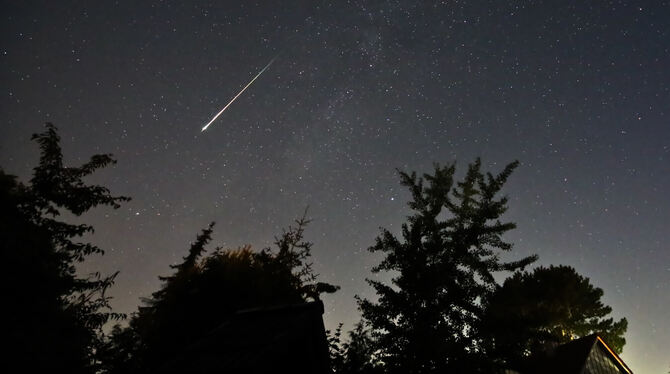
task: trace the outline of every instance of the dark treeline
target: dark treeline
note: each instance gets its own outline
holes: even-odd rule
[[[105,187],[85,184],[82,179],[97,170],[115,162],[110,155],[96,155],[87,163],[79,167],[65,167],[56,128],[48,123],[45,133],[33,135],[41,150],[40,159],[29,183],[24,185],[0,169],[0,210],[2,217],[0,223],[0,239],[4,264],[2,274],[3,295],[10,310],[4,321],[8,335],[8,344],[4,347],[5,367],[13,367],[25,372],[91,373],[100,369],[96,354],[103,340],[101,328],[110,320],[124,317],[111,312],[105,292],[112,284],[116,273],[109,276],[94,274],[82,277],[77,274],[75,265],[91,255],[104,253],[102,249],[90,244],[77,241],[84,234],[94,230],[86,224],[73,225],[57,219],[64,212],[79,216],[99,204],[117,208],[128,197],[113,197]]]
[[[312,244],[305,240],[306,214],[276,237],[274,247],[256,251],[247,246],[233,249],[217,247],[207,250],[214,226],[213,222],[196,237],[181,263],[171,266],[171,274],[161,277],[162,284],[130,317],[112,312],[106,292],[117,274],[80,276],[75,266],[91,255],[104,254],[102,249],[79,240],[82,235],[94,229],[88,225],[71,225],[57,218],[64,212],[78,216],[101,204],[115,208],[130,198],[112,195],[106,187],[86,184],[82,178],[115,162],[111,155],[96,155],[80,167],[64,167],[57,129],[49,123],[45,132],[33,136],[41,150],[40,162],[26,185],[0,169],[0,237],[5,265],[2,282],[6,298],[14,308],[6,315],[9,343],[6,365],[27,372],[109,373],[155,373],[170,359],[239,310],[317,301],[323,293],[335,293],[339,287],[318,281],[310,262]],[[567,265],[526,268],[537,260],[536,255],[505,262],[499,256],[513,248],[502,236],[516,225],[502,220],[509,200],[500,193],[518,163],[508,164],[499,174],[483,173],[479,159],[469,165],[463,179],[456,179],[456,164],[436,165],[431,173],[421,175],[399,171],[401,184],[410,191],[410,213],[398,236],[384,228],[369,249],[384,256],[372,272],[392,274],[391,283],[367,280],[378,296],[372,300],[357,297],[362,320],[345,335],[341,328],[328,334],[331,370],[340,373],[488,373],[519,366],[524,359],[543,350],[546,346],[597,333],[619,354],[625,347],[626,318],[616,321],[609,316],[612,309],[601,302],[603,291]],[[499,285],[493,274],[506,271],[509,276]],[[119,322],[106,335],[103,326],[115,320]]]

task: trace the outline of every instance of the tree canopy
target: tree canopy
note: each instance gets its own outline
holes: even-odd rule
[[[108,355],[108,371],[125,373],[155,371],[170,358],[226,320],[233,313],[243,309],[300,303],[319,298],[319,294],[336,292],[337,287],[326,283],[316,282],[317,277],[308,261],[311,254],[311,243],[304,240],[304,230],[308,222],[304,216],[275,240],[276,250],[267,248],[257,253],[247,246],[231,250],[216,248],[210,255],[205,255],[205,246],[211,239],[213,223],[199,234],[182,263],[170,267],[176,271],[172,275],[160,278],[163,282],[162,288],[152,294],[132,317],[127,328],[116,327],[108,346],[105,350]]]
[[[379,296],[377,301],[358,298],[363,319],[370,327],[379,359],[387,371],[408,373],[449,372],[472,372],[480,352],[479,321],[483,313],[481,301],[496,289],[494,272],[520,270],[537,259],[533,255],[517,261],[505,262],[500,260],[499,253],[512,250],[512,244],[505,242],[501,235],[515,227],[515,223],[499,221],[507,207],[507,197],[498,197],[503,186],[518,162],[507,165],[501,173],[496,175],[481,172],[481,163],[479,159],[470,165],[463,180],[455,183],[455,164],[445,166],[435,165],[433,174],[425,174],[419,179],[416,173],[399,172],[402,184],[408,188],[412,197],[409,203],[412,213],[402,227],[402,238],[398,238],[385,228],[369,251],[383,253],[385,257],[379,265],[373,268],[373,273],[390,272],[393,276],[391,286],[379,280],[367,280]]]
[[[95,155],[84,165],[77,167],[64,167],[57,128],[48,122],[45,132],[33,135],[40,148],[40,160],[28,184],[23,184],[0,169],[0,240],[5,263],[2,278],[6,299],[11,300],[15,310],[7,316],[5,323],[9,345],[5,356],[15,364],[7,362],[6,366],[20,368],[26,372],[48,371],[78,373],[94,373],[98,368],[97,349],[101,344],[102,326],[109,320],[123,317],[111,311],[105,291],[111,286],[116,274],[106,276],[96,273],[85,276],[78,274],[76,265],[92,254],[104,254],[101,248],[78,239],[85,234],[93,231],[93,227],[86,224],[72,224],[58,219],[62,212],[77,216],[100,204],[118,208],[120,203],[130,199],[123,196],[112,196],[106,187],[86,184],[83,178],[115,162],[110,154]]]
[[[110,154],[95,155],[81,167],[65,167],[56,126],[47,123],[45,132],[33,135],[40,148],[40,159],[27,185],[0,169],[0,243],[6,264],[1,278],[6,296],[16,307],[6,318],[9,341],[7,365],[29,372],[48,371],[75,373],[134,373],[158,371],[166,362],[240,310],[306,302],[337,290],[336,286],[318,281],[310,261],[312,243],[305,240],[306,214],[276,237],[274,247],[255,252],[249,245],[230,250],[218,247],[208,252],[207,247],[212,238],[214,222],[200,232],[181,262],[170,266],[173,274],[159,278],[163,285],[143,302],[126,327],[116,325],[107,339],[102,332],[103,324],[125,317],[111,311],[106,291],[113,283],[116,275],[79,274],[76,266],[90,256],[104,254],[102,249],[80,238],[94,229],[91,225],[67,223],[61,215],[78,216],[100,205],[116,208],[129,197],[112,195],[106,187],[84,183],[85,177],[116,162]],[[368,250],[383,254],[383,260],[371,271],[391,275],[391,283],[367,279],[379,297],[373,300],[356,297],[363,318],[348,335],[348,342],[341,343],[341,327],[329,338],[333,370],[343,373],[383,373],[486,372],[502,367],[514,367],[526,357],[548,346],[597,333],[619,354],[625,345],[626,318],[616,321],[610,315],[613,309],[602,303],[603,291],[569,266],[538,267],[532,271],[523,271],[537,256],[503,262],[499,256],[513,248],[502,236],[516,225],[502,220],[508,201],[500,192],[519,162],[508,164],[499,174],[483,173],[479,159],[469,165],[464,177],[456,181],[456,165],[434,166],[433,174],[399,173],[401,182],[412,194],[408,204],[411,211],[398,236],[385,228]],[[493,276],[498,272],[514,272],[501,286]]]
[[[504,281],[503,285],[486,300],[486,315],[484,319],[484,328],[489,334],[487,341],[491,356],[513,365],[524,357],[542,350],[549,344],[559,344],[595,333],[602,337],[616,353],[621,353],[626,342],[624,337],[627,327],[627,320],[623,318],[616,322],[608,315],[612,312],[612,308],[602,303],[603,290],[592,285],[589,279],[578,274],[573,267],[561,266],[538,267],[531,272],[518,272]]]
[[[347,374],[372,374],[383,373],[383,368],[380,362],[376,359],[375,350],[376,352],[375,344],[370,331],[362,320],[356,324],[352,330],[348,332],[348,340],[342,341],[342,328],[343,324],[340,324],[334,332],[326,331],[328,338],[331,366],[332,371],[336,373]]]

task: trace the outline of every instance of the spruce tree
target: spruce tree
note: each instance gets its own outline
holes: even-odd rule
[[[480,172],[482,162],[478,159],[470,165],[463,180],[454,184],[455,163],[445,167],[435,164],[433,174],[424,174],[422,178],[400,171],[401,184],[409,189],[412,197],[409,203],[412,213],[402,227],[402,238],[398,237],[385,228],[369,251],[384,253],[382,262],[372,269],[373,273],[388,272],[392,275],[392,284],[367,279],[378,295],[378,300],[357,299],[364,321],[372,330],[376,350],[375,354],[387,372],[418,373],[451,372],[474,372],[481,357],[481,341],[478,330],[482,309],[481,301],[496,288],[495,272],[521,270],[536,259],[534,255],[517,261],[505,262],[500,260],[499,253],[512,250],[512,244],[505,242],[501,236],[515,227],[515,223],[500,221],[507,208],[507,197],[498,197],[504,184],[519,162],[510,163],[498,176]]]

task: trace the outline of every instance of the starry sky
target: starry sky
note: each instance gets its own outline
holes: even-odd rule
[[[408,211],[409,194],[400,185],[394,168],[427,172],[434,162],[457,162],[461,170],[480,155],[486,170],[497,171],[516,158],[522,163],[505,187],[510,200],[507,218],[519,226],[505,237],[515,244],[513,258],[538,253],[540,265],[569,264],[605,291],[604,302],[613,307],[615,318],[628,317],[629,326],[623,358],[636,373],[665,373],[669,368],[670,324],[670,252],[667,239],[670,232],[670,7],[667,1],[357,1],[2,1],[0,29],[0,166],[26,181],[38,159],[37,146],[28,139],[49,120],[59,127],[66,161],[77,165],[95,153],[113,152],[119,164],[95,174],[89,181],[106,185],[115,193],[134,197],[119,210],[98,209],[81,218],[98,228],[90,239],[108,252],[83,264],[82,271],[121,272],[111,293],[115,310],[129,313],[160,284],[156,276],[169,273],[168,265],[179,261],[200,229],[216,220],[213,245],[265,247],[309,205],[308,239],[314,243],[313,261],[321,280],[341,285],[339,293],[325,297],[327,329],[343,322],[348,329],[359,317],[353,295],[375,296],[364,280],[380,258],[367,251],[382,226],[397,232]],[[275,56],[275,61],[204,133],[199,130]]]

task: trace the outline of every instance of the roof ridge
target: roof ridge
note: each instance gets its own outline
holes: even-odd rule
[[[633,374],[632,370],[627,366],[624,362],[607,344],[599,335],[595,334],[594,334],[596,337],[598,342],[600,342],[606,349],[615,359],[618,364],[629,374]]]

